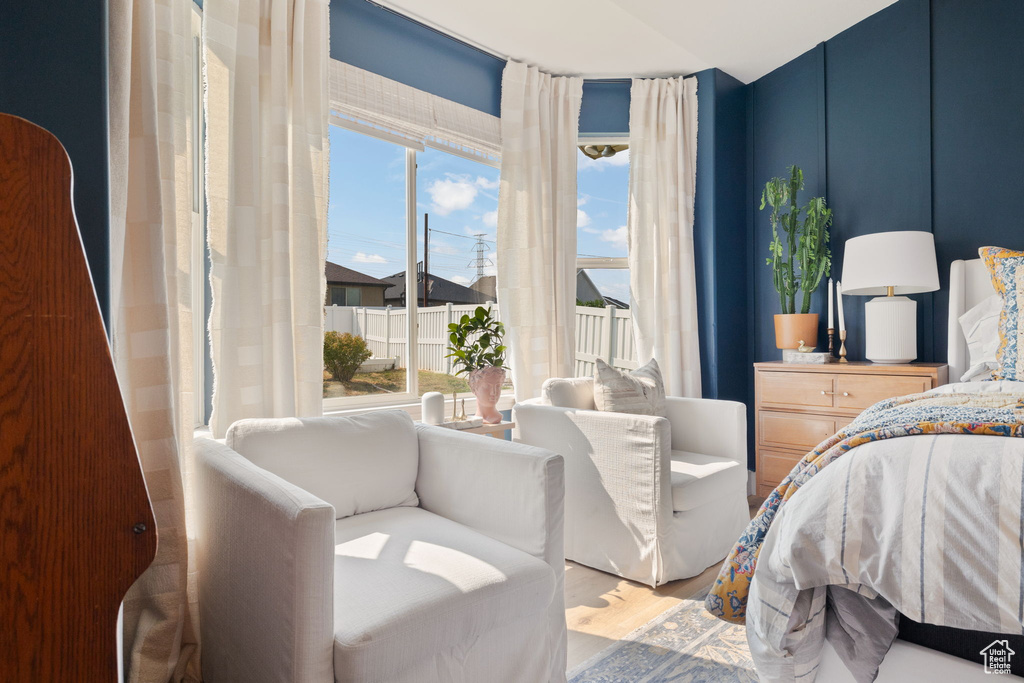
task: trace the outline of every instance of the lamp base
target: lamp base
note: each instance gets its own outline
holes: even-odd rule
[[[865,303],[865,357],[872,362],[882,364],[899,364],[910,363],[917,358],[916,302],[904,296],[884,296],[875,298]]]

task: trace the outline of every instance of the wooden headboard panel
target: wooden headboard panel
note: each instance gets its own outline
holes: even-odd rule
[[[950,279],[948,329],[948,350],[949,382],[959,382],[960,378],[970,367],[967,345],[958,319],[968,310],[995,293],[989,274],[981,259],[956,260],[951,264]]]
[[[0,681],[117,681],[116,620],[123,595],[154,558],[157,539],[153,516],[72,207],[72,171],[66,151],[52,134],[22,119],[0,113],[0,626]]]

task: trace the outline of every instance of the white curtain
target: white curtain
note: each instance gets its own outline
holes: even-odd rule
[[[630,109],[629,256],[632,318],[639,364],[656,357],[665,379],[667,393],[674,396],[699,397],[701,392],[693,234],[698,111],[696,78],[632,80]]]
[[[155,561],[130,590],[124,600],[124,662],[127,681],[199,681],[195,594],[186,530],[185,480],[188,474],[193,425],[191,273],[192,211],[191,96],[192,92],[191,3],[178,0],[111,0],[109,8],[109,53],[111,185],[111,324],[113,356],[158,527],[159,541]]]
[[[234,420],[249,417],[314,416],[322,413],[322,349],[328,167],[328,0],[208,0],[203,4],[207,70],[207,156],[208,232],[213,300],[210,334],[215,380],[211,429],[219,439]]]
[[[576,278],[577,154],[578,123],[582,92],[582,78],[555,77],[510,60],[503,73],[501,108],[502,147],[497,232],[497,281],[499,310],[506,327],[516,400],[539,396],[542,382],[549,377],[571,377],[574,372],[575,282]]]

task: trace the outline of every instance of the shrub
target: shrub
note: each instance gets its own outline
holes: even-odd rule
[[[363,338],[349,333],[340,334],[335,331],[327,331],[324,336],[324,361],[325,367],[335,380],[345,382],[350,381],[362,363],[373,355]]]

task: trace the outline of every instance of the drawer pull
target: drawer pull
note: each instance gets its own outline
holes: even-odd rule
[[[821,390],[821,395],[833,395],[836,393],[833,391],[829,391]]]
[[[843,392],[843,396],[845,397],[849,397],[850,396],[849,392]]]

